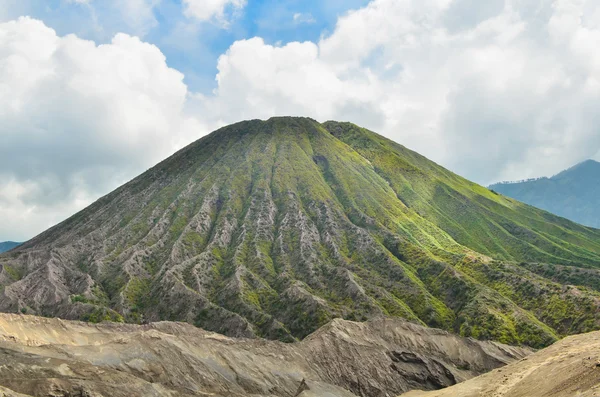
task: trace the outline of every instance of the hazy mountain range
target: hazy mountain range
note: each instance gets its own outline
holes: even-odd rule
[[[16,247],[22,243],[13,242],[11,241],[7,241],[5,242],[0,242],[0,253],[8,251]]]
[[[489,186],[495,191],[518,200],[591,227],[600,228],[600,163],[593,160],[587,160],[550,178],[546,177],[518,182],[505,182]]]
[[[0,257],[0,310],[91,321],[111,320],[142,323],[157,320],[179,320],[232,336],[259,337],[289,341],[301,339],[336,317],[360,321],[383,316],[394,317],[480,339],[543,347],[566,335],[600,329],[600,230],[588,228],[490,191],[451,172],[396,143],[350,123],[328,122],[322,124],[308,118],[279,118],[241,122],[219,130],[195,142],[67,220]]]

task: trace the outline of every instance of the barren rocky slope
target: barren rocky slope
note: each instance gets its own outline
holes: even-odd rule
[[[552,397],[595,397],[600,396],[600,332],[595,332],[568,337],[547,348],[517,362],[452,387],[440,391],[424,392],[414,391],[402,394],[402,397]]]
[[[133,325],[110,323],[94,324],[20,315],[0,314],[0,386],[19,393],[36,396],[85,396],[89,397],[150,396],[292,396],[369,397],[390,396],[415,388],[436,389],[454,384],[521,358],[531,352],[525,349],[461,338],[439,330],[423,327],[400,320],[382,319],[364,323],[335,320],[301,342],[291,344],[255,339],[234,339],[201,330],[185,323],[162,322],[143,325]]]
[[[372,132],[348,123],[329,122],[322,124],[306,118],[275,118],[265,121],[255,120],[227,126],[197,141],[69,219],[0,257],[0,310],[91,321],[111,320],[138,323],[161,320],[183,321],[232,336],[261,337],[286,341],[299,340],[336,317],[360,321],[381,316],[399,317],[466,336],[544,347],[563,335],[600,329],[600,233],[492,192],[458,176],[411,151]]]

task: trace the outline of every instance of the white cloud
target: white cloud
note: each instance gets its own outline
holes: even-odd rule
[[[184,8],[184,13],[187,17],[196,19],[200,21],[207,21],[214,20],[225,26],[228,24],[228,16],[235,15],[235,13],[244,8],[246,4],[246,0],[183,0]]]
[[[600,4],[594,1],[495,0],[490,2],[471,0],[374,0],[367,6],[340,18],[333,33],[316,43],[292,43],[274,47],[257,38],[235,42],[219,60],[216,95],[204,99],[205,115],[218,117],[221,122],[280,114],[308,115],[319,119],[346,119],[372,128],[481,183],[553,173],[596,154],[600,148],[600,117],[597,110],[600,104],[600,37]]]
[[[113,0],[113,7],[119,10],[123,19],[133,30],[137,35],[144,36],[149,30],[158,25],[158,23],[154,15],[154,9],[162,0]]]
[[[116,35],[110,44],[99,46],[71,35],[60,37],[41,22],[27,18],[0,24],[0,162],[0,225],[0,237],[22,239],[67,216],[158,161],[206,131],[196,120],[184,114],[188,92],[181,73],[168,67],[159,48],[124,34]]]
[[[149,31],[158,26],[158,22],[154,14],[155,8],[161,4],[162,0],[66,0],[67,3],[82,5],[89,13],[90,21],[85,21],[80,18],[72,25],[82,32],[87,32],[91,35],[90,29],[98,36],[108,40],[112,35],[105,30],[108,30],[112,32],[124,30],[129,33],[143,38]],[[28,0],[20,0],[25,4]]]
[[[296,13],[293,15],[293,19],[294,23],[299,24],[312,24],[316,22],[315,18],[309,13]]]
[[[238,41],[219,59],[218,66],[219,73],[217,77],[218,87],[215,96],[207,99],[205,112],[223,117],[232,114],[226,121],[233,117],[240,119],[256,117],[268,118],[272,115],[305,114],[320,118],[324,118],[336,112],[339,106],[347,102],[360,103],[375,99],[379,92],[377,88],[368,78],[345,81],[320,59],[318,46],[311,42],[291,43],[283,47],[276,47],[266,44],[259,37],[248,40]]]
[[[319,41],[270,46],[261,37],[237,41],[218,59],[215,91],[207,95],[189,93],[180,73],[168,67],[160,49],[127,35],[117,34],[110,44],[99,46],[72,36],[59,37],[40,22],[26,19],[0,25],[0,220],[0,239],[21,239],[60,219],[149,166],[178,147],[221,125],[245,119],[289,115],[352,121],[381,133],[480,183],[552,174],[588,157],[600,158],[600,52],[600,5],[597,1],[533,0],[374,0],[367,6],[340,17],[334,31]],[[221,1],[208,14],[196,9],[205,18],[223,21],[233,4]]]

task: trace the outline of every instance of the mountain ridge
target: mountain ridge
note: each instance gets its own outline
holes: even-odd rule
[[[261,337],[290,341],[301,339],[335,317],[361,321],[380,316],[402,317],[414,322],[477,338],[538,347],[550,344],[561,335],[599,329],[600,233],[496,194],[453,173],[394,142],[349,123],[328,122],[321,124],[309,118],[277,118],[241,122],[222,128],[198,140],[70,218],[0,257],[0,310],[96,321],[106,320],[136,322],[177,319],[232,336]]]
[[[600,163],[591,159],[582,162],[551,177],[544,177],[530,180],[515,182],[503,182],[491,185],[490,189],[571,220],[591,227],[600,228],[600,213],[598,209],[600,204]]]
[[[13,249],[21,244],[22,243],[19,243],[11,241],[7,241],[3,242],[0,242],[0,253],[2,253],[10,250]]]
[[[559,179],[581,169],[592,170],[597,171],[600,167],[600,162],[592,159],[587,159],[565,170],[564,170],[553,176],[549,179]]]

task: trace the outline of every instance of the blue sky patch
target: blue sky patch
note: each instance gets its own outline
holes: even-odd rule
[[[216,64],[219,56],[227,51],[231,44],[237,40],[260,36],[267,44],[282,45],[294,41],[317,41],[334,30],[338,17],[353,9],[357,9],[367,4],[368,0],[282,0],[248,0],[244,8],[233,12],[226,27],[213,21],[197,21],[184,15],[185,6],[181,0],[145,0],[151,6],[148,13],[134,13],[122,5],[126,2],[107,0],[78,0],[7,0],[4,12],[0,11],[0,20],[5,21],[24,15],[43,20],[46,25],[56,30],[59,35],[75,34],[79,37],[92,40],[99,44],[110,42],[115,34],[121,32],[142,37],[144,41],[157,45],[167,58],[168,65],[184,73],[186,83],[192,91],[208,93],[215,87]]]

